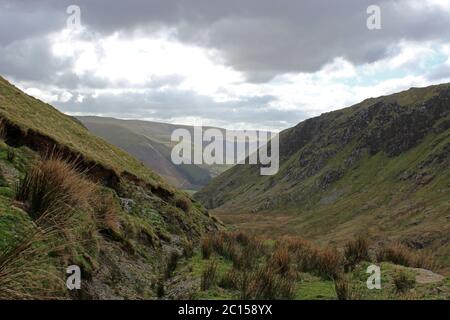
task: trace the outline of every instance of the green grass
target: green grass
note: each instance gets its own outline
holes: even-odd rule
[[[397,156],[388,155],[385,138],[379,139],[380,149],[372,154],[368,145],[362,143],[367,135],[375,136],[387,128],[395,118],[405,117],[413,111],[420,120],[419,110],[424,101],[432,105],[431,100],[441,92],[448,92],[450,84],[419,89],[414,89],[390,96],[367,100],[352,107],[324,114],[317,118],[303,122],[294,128],[288,129],[281,134],[281,146],[286,143],[291,146],[281,154],[280,170],[276,176],[259,176],[259,167],[246,165],[234,167],[211,181],[209,185],[193,196],[214,209],[213,214],[226,223],[244,231],[268,236],[299,235],[323,243],[331,241],[340,243],[357,234],[364,233],[375,240],[392,241],[398,240],[421,241],[434,251],[443,267],[442,272],[450,272],[450,250],[445,241],[446,233],[443,227],[448,225],[447,217],[450,207],[448,200],[448,183],[450,175],[447,151],[450,145],[450,132],[448,126],[450,115],[444,111],[443,116],[434,118],[429,124],[428,132],[412,146]],[[376,103],[395,102],[399,104],[381,121],[376,117],[369,123],[355,129],[350,126],[355,123],[354,116],[366,108],[376,113]],[[344,144],[339,140],[333,140],[335,136],[345,135],[346,130],[357,130],[353,139]],[[325,185],[321,184],[327,173],[341,171],[340,177]],[[360,150],[360,155],[351,165],[346,162],[355,150]],[[301,131],[315,120],[316,126],[309,130]],[[309,132],[311,136],[306,142],[302,140]]]
[[[420,271],[416,269],[401,266],[386,262],[377,263],[369,262],[360,262],[352,271],[345,274],[349,281],[349,286],[353,299],[372,300],[379,300],[392,299],[396,300],[411,299],[450,299],[450,278],[444,278],[436,282],[426,283],[420,283],[415,280]],[[294,299],[299,300],[335,300],[337,297],[333,281],[324,279],[310,273],[302,273],[297,274],[295,282],[295,292]],[[217,261],[217,274],[216,279],[220,279],[229,271],[234,268],[231,261],[214,252],[209,259],[203,259],[201,254],[197,249],[194,255],[183,263],[179,268],[177,272],[178,276],[184,276],[186,279],[200,281],[203,271],[213,259]],[[223,299],[236,299],[239,295],[239,291],[221,288],[218,282],[207,290],[203,291],[198,287],[193,296],[194,299],[210,300]],[[371,274],[366,273],[367,267],[372,264],[379,265],[381,272],[381,289],[367,289],[367,280]],[[415,282],[412,289],[406,292],[397,292],[394,282],[395,276],[400,272],[404,273]],[[268,239],[265,243],[271,243],[267,247],[268,250],[273,250],[276,240]],[[251,272],[258,266],[256,265],[246,271]],[[294,268],[291,272],[295,269],[295,263],[290,267]],[[265,263],[263,258],[259,263]]]
[[[95,136],[82,126],[78,121],[71,117],[61,113],[51,106],[39,100],[24,93],[16,88],[4,79],[0,77],[0,117],[4,118],[19,126],[23,130],[32,130],[52,138],[62,144],[70,148],[74,151],[81,153],[91,160],[114,170],[119,174],[125,170],[143,179],[162,183],[162,180],[155,174],[131,156],[119,148],[109,144],[102,139]]]
[[[332,281],[325,281],[317,277],[313,276],[309,274],[303,274],[299,277],[302,279],[298,282],[295,299],[298,300],[332,300],[336,299],[336,294],[334,289],[334,285]]]
[[[111,189],[97,185],[98,189],[96,195],[111,195],[116,209],[116,213],[120,226],[116,231],[107,230],[99,219],[95,200],[87,210],[75,210],[67,226],[60,226],[65,234],[62,239],[59,233],[47,239],[38,239],[34,244],[40,253],[39,262],[35,256],[30,256],[27,261],[16,260],[17,266],[24,270],[28,270],[28,261],[33,268],[40,268],[41,276],[34,279],[37,288],[42,288],[42,293],[47,291],[40,286],[58,286],[65,276],[63,271],[68,264],[79,265],[87,282],[93,276],[105,288],[111,288],[116,296],[132,299],[155,298],[154,285],[163,266],[164,256],[160,249],[163,242],[166,247],[182,249],[186,242],[195,242],[195,237],[205,232],[207,225],[210,229],[213,221],[196,201],[188,213],[176,208],[170,199],[166,201],[124,179],[120,189],[121,196],[131,200],[132,204],[129,212],[122,209],[117,192]],[[26,208],[26,204],[14,202],[15,190],[18,182],[32,164],[37,162],[39,158],[37,154],[26,147],[14,148],[15,157],[13,162],[6,160],[6,148],[12,148],[0,142],[0,257],[6,248],[13,247],[34,228],[35,224],[28,213],[19,208]],[[25,288],[21,292],[30,294],[36,298],[42,297],[35,292]],[[65,290],[57,295],[65,297],[69,293]],[[52,278],[45,276],[51,274],[58,275]],[[177,243],[172,243],[170,239],[177,239]],[[101,269],[101,276],[97,275]]]

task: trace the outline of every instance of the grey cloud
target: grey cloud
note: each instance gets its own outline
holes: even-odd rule
[[[47,38],[33,38],[20,41],[17,41],[5,46],[0,46],[0,72],[5,76],[9,76],[15,79],[19,79],[23,81],[37,81],[48,84],[53,83],[58,78],[58,74],[62,74],[70,72],[71,61],[66,59],[61,59],[54,57],[50,50],[51,44]]]
[[[171,122],[174,118],[187,117],[196,117],[204,119],[217,119],[231,123],[252,123],[275,128],[285,128],[287,123],[293,125],[306,117],[301,111],[279,111],[266,107],[274,98],[270,96],[258,97],[250,97],[243,101],[223,102],[216,102],[209,97],[198,95],[189,91],[169,90],[162,91],[154,90],[147,90],[142,93],[129,93],[117,95],[107,94],[102,94],[97,97],[88,96],[80,103],[74,101],[76,97],[65,103],[59,103],[58,106],[62,111],[80,114],[99,115],[126,118],[152,118],[161,121]]]
[[[0,45],[4,46],[14,42],[35,37],[45,36],[49,32],[62,28],[64,25],[66,17],[60,12],[48,7],[44,2],[42,6],[38,6],[38,1],[8,1],[0,0]]]
[[[127,33],[139,29],[145,34],[163,28],[176,27],[178,40],[217,49],[228,64],[248,75],[249,80],[256,82],[264,82],[281,73],[292,72],[314,72],[337,56],[344,57],[357,64],[375,61],[388,55],[387,48],[403,39],[424,41],[429,40],[450,40],[450,20],[449,12],[441,11],[436,8],[421,12],[405,5],[406,0],[340,0],[306,0],[300,1],[282,0],[278,1],[268,0],[225,1],[203,0],[137,0],[121,1],[99,0],[95,1],[78,0],[77,4],[82,8],[82,22],[91,29],[104,34],[119,31]],[[55,1],[49,0],[34,1],[14,0],[17,15],[17,6],[40,12],[45,8],[52,16],[59,12],[58,21],[66,17],[65,8],[74,1],[70,0]],[[382,30],[371,31],[366,28],[367,6],[378,3],[382,9]],[[39,21],[39,15],[29,19]],[[9,3],[13,1],[2,0],[2,3]],[[41,28],[47,28],[45,22]]]
[[[50,44],[45,35],[50,32],[62,30],[65,26],[67,6],[76,2],[82,9],[82,22],[91,32],[92,40],[117,32],[126,37],[131,37],[137,34],[145,36],[162,29],[175,28],[178,41],[218,50],[219,58],[232,67],[245,73],[250,82],[265,82],[282,73],[313,72],[337,57],[343,57],[357,64],[376,61],[394,53],[391,49],[403,39],[407,40],[448,42],[450,38],[450,12],[431,8],[423,12],[404,6],[405,0],[305,0],[301,1],[283,0],[227,0],[131,0],[127,1],[93,0],[0,0],[0,73],[17,81],[26,81],[41,89],[56,87],[75,93],[71,101],[58,105],[65,111],[107,115],[130,118],[156,118],[169,121],[177,116],[191,116],[235,122],[259,123],[276,128],[292,125],[306,117],[301,111],[280,111],[267,107],[271,97],[249,97],[246,101],[218,103],[207,97],[188,92],[172,90],[158,91],[161,86],[175,86],[183,80],[178,75],[150,79],[138,88],[148,88],[147,93],[120,95],[102,95],[97,98],[88,97],[81,103],[74,102],[78,92],[84,89],[129,88],[130,84],[125,81],[113,83],[108,79],[99,78],[92,74],[76,75],[71,71],[73,62],[69,59],[56,59],[50,51]],[[382,9],[382,30],[370,31],[366,28],[366,7],[378,3]],[[443,69],[428,73],[429,78],[444,79],[449,70]]]
[[[437,81],[446,79],[450,79],[450,65],[445,65],[443,66],[433,70],[427,74],[427,79],[431,81]]]
[[[127,80],[123,80],[112,82],[108,79],[99,77],[91,73],[75,74],[72,70],[74,62],[74,58],[65,58],[57,57],[51,52],[52,44],[51,40],[47,37],[34,37],[12,42],[6,45],[0,46],[0,74],[12,80],[31,83],[35,83],[39,87],[55,86],[67,90],[95,89],[116,88],[151,88],[155,89],[165,86],[174,86],[181,83],[183,80],[179,75],[157,76],[153,76],[144,83],[139,85],[131,85]],[[107,54],[98,49],[97,53],[101,56]]]

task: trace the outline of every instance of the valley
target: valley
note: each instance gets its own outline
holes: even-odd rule
[[[0,77],[0,298],[27,299],[396,299],[448,299],[450,294],[449,269],[449,192],[449,85],[409,90],[392,96],[368,100],[355,106],[305,121],[280,134],[280,171],[274,176],[261,176],[259,165],[243,164],[224,171],[193,195],[179,190],[153,171],[152,164],[135,158],[120,148],[119,140],[127,146],[130,140],[137,153],[143,143],[167,143],[158,124],[151,138],[112,124],[122,120],[96,118],[79,120],[61,113],[51,106],[24,93]],[[72,265],[81,268],[81,290],[68,290],[65,285],[65,269]],[[374,290],[366,286],[371,266],[379,267],[382,287]],[[101,136],[113,134],[116,147],[92,133],[105,130]],[[137,122],[149,134],[150,124]],[[97,123],[107,121],[106,129]],[[155,156],[152,161],[163,162]]]
[[[296,235],[320,242],[342,243],[357,234],[364,233],[374,240],[383,242],[398,241],[405,242],[415,248],[433,250],[448,273],[450,249],[449,245],[450,225],[449,217],[450,209],[450,155],[450,86],[445,84],[426,88],[415,88],[389,96],[369,99],[352,107],[328,113],[302,122],[295,127],[280,133],[280,172],[270,177],[259,176],[257,165],[237,166],[220,175],[194,196],[223,221],[244,230],[265,235]]]

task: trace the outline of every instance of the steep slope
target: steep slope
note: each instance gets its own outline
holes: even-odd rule
[[[8,272],[0,272],[0,296],[4,297],[4,288],[8,288],[11,298],[122,298],[137,299],[157,297],[165,279],[171,277],[167,268],[189,253],[204,233],[217,229],[216,222],[200,204],[169,185],[151,170],[122,150],[93,135],[77,120],[59,112],[54,108],[22,92],[0,77],[0,257],[2,271],[9,267]],[[82,272],[82,290],[68,291],[65,287],[66,267],[73,264],[78,265]],[[41,218],[48,216],[47,220],[43,223]]]
[[[170,157],[171,153],[171,145],[170,136],[172,132],[176,127],[172,125],[153,122],[130,120],[122,120],[110,118],[94,117],[78,117],[79,120],[93,133],[128,152],[161,175],[169,182],[178,188],[196,190],[211,180],[213,174],[206,169],[196,165],[181,165],[177,166],[173,164]],[[223,166],[222,172],[227,167]]]
[[[103,140],[89,133],[84,126],[75,119],[60,113],[54,108],[26,94],[10,84],[4,79],[0,77],[0,116],[5,122],[8,134],[8,143],[19,145],[26,144],[35,149],[43,150],[54,145],[59,146],[75,156],[82,156],[93,166],[98,165],[97,169],[105,174],[109,174],[109,178],[114,179],[114,175],[118,176],[126,172],[143,179],[157,182],[161,180],[158,176],[124,151],[107,143]],[[107,173],[108,169],[112,172]]]
[[[258,166],[239,165],[212,180],[210,184],[194,196],[215,212],[225,221],[260,233],[273,234],[293,233],[323,241],[331,240],[339,241],[360,232],[367,233],[380,240],[400,238],[415,246],[435,248],[448,266],[450,253],[450,207],[449,203],[450,155],[450,84],[424,88],[415,88],[393,95],[369,99],[352,107],[328,113],[302,122],[295,127],[284,131],[280,136],[280,170],[275,176],[260,176]]]

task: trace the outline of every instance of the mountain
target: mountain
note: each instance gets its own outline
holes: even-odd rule
[[[212,173],[206,169],[196,165],[186,165],[184,164],[177,166],[173,164],[170,158],[171,150],[170,141],[170,137],[172,126],[165,124],[131,120],[120,120],[111,118],[91,117],[78,117],[79,120],[92,132],[133,155],[147,166],[154,170],[169,182],[176,187],[184,189],[198,189],[209,181],[212,177]]]
[[[449,299],[450,279],[425,269],[435,270],[433,261],[427,254],[397,244],[384,246],[359,237],[338,248],[334,243],[321,245],[295,237],[276,237],[281,230],[287,234],[299,226],[292,223],[292,230],[284,230],[283,220],[267,207],[250,216],[254,218],[270,217],[270,238],[258,237],[229,230],[215,218],[198,202],[169,184],[152,170],[121,149],[92,134],[79,120],[61,113],[54,108],[24,93],[0,77],[0,299],[285,299]],[[367,285],[367,271],[374,264],[381,266],[383,290],[368,290]],[[438,165],[449,159],[438,154],[423,167],[437,167],[444,176],[446,167]],[[445,132],[445,121],[438,121],[432,126],[436,138]],[[440,217],[429,210],[429,214],[444,228]],[[229,211],[229,217],[240,218],[235,212]],[[437,178],[426,178],[430,186]],[[439,109],[426,109],[438,115]],[[255,202],[249,208],[257,212]],[[246,220],[249,215],[241,215],[241,221]],[[252,223],[251,228],[260,228],[257,223]],[[415,217],[420,217],[420,212],[415,211]],[[424,138],[430,134],[423,130]]]
[[[51,106],[24,93],[0,76],[0,299],[46,299],[67,298],[116,299],[120,298],[133,299],[156,298],[161,294],[165,279],[169,279],[178,259],[188,256],[203,235],[218,228],[216,221],[200,204],[172,186],[152,170],[121,149],[92,134],[76,119],[61,113]],[[66,287],[66,269],[70,266],[80,267],[82,284],[80,290],[69,291]]]
[[[202,165],[188,164],[174,165],[171,160],[171,151],[175,143],[171,141],[171,134],[176,129],[187,129],[193,137],[194,126],[177,125],[147,121],[131,120],[124,120],[109,118],[89,116],[77,117],[91,132],[128,152],[161,175],[169,182],[175,186],[182,189],[197,190],[204,186],[214,177],[223,172],[231,167],[231,165],[222,164],[208,165]],[[204,130],[212,128],[210,127],[204,127]],[[225,132],[224,128],[219,131]]]
[[[380,241],[402,240],[415,247],[434,249],[444,263],[449,266],[450,247],[450,83],[424,88],[415,88],[392,95],[368,99],[351,107],[327,113],[304,121],[280,134],[280,171],[274,176],[260,176],[259,165],[238,165],[215,178],[204,188],[194,197],[213,210],[224,222],[236,225],[242,229],[269,235],[296,234],[319,241],[342,241],[358,233],[364,233]]]

